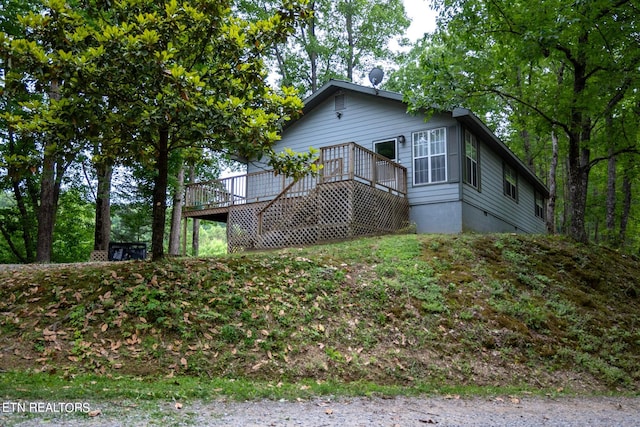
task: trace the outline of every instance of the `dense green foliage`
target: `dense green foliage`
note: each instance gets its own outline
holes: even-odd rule
[[[580,241],[606,239],[613,244],[627,243],[638,246],[634,233],[626,228],[630,220],[636,228],[638,206],[632,195],[638,184],[637,161],[640,126],[638,118],[640,47],[638,43],[638,6],[632,1],[597,0],[591,1],[546,0],[538,2],[436,0],[433,4],[441,10],[438,30],[417,45],[405,59],[405,66],[390,81],[389,87],[403,91],[414,109],[449,109],[459,106],[469,108],[487,120],[509,143],[525,162],[554,188],[552,197],[558,196],[558,209],[549,215],[551,229],[559,229]],[[550,167],[555,155],[558,160],[558,173]],[[559,138],[557,154],[552,146],[553,138]]]
[[[391,41],[400,41],[410,22],[406,15],[403,3],[398,0],[384,0],[380,1],[364,0],[314,0],[309,5],[311,13],[304,19],[297,21],[294,35],[285,42],[273,46],[270,57],[274,73],[283,84],[294,86],[302,95],[308,95],[333,78],[351,81],[362,81],[374,66],[387,62],[393,62],[396,54],[391,47]],[[259,19],[278,7],[280,2],[276,0],[236,0],[239,10],[252,19]]]
[[[247,22],[233,15],[228,1],[125,1],[113,3],[93,2],[67,3],[57,0],[45,0],[36,11],[21,17],[17,34],[0,33],[0,48],[6,89],[35,96],[32,101],[2,115],[11,134],[4,140],[11,149],[17,137],[32,143],[35,155],[33,168],[42,170],[38,211],[38,242],[36,258],[40,261],[51,260],[51,242],[62,176],[81,150],[100,147],[94,160],[98,165],[106,158],[137,164],[154,170],[153,195],[152,250],[155,259],[162,258],[170,153],[185,147],[205,147],[209,150],[253,158],[268,154],[281,126],[301,108],[301,101],[292,90],[285,88],[275,91],[265,83],[264,51],[272,44],[286,39],[295,19],[304,16],[303,2],[288,2],[270,15],[254,22]],[[8,169],[20,160],[3,152]]]

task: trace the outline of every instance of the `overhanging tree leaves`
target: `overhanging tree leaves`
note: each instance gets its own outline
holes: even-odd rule
[[[46,89],[45,101],[31,106],[30,132],[40,131],[49,145],[43,149],[45,154],[63,160],[74,155],[69,143],[97,135],[105,141],[111,127],[118,129],[117,137],[125,146],[126,158],[156,170],[154,185],[152,253],[154,259],[162,258],[167,194],[169,152],[175,149],[190,146],[204,146],[212,150],[252,157],[268,154],[282,124],[301,109],[301,102],[290,88],[277,93],[265,85],[266,71],[262,57],[266,48],[275,42],[282,42],[289,33],[296,18],[304,15],[303,2],[287,2],[269,18],[250,23],[233,16],[228,1],[199,0],[175,1],[124,0],[114,3],[88,0],[80,4],[84,20],[73,7],[59,0],[46,1],[46,13],[29,15],[31,30],[22,38],[2,39],[4,48],[16,58],[22,55],[24,76],[36,76],[35,85]],[[53,190],[60,174],[68,163],[53,162]]]
[[[136,152],[138,161],[151,163],[157,171],[154,185],[153,206],[152,259],[162,258],[166,210],[168,162],[170,151],[188,146],[201,145],[213,150],[241,154],[248,157],[256,157],[269,152],[272,143],[277,140],[279,127],[301,108],[301,102],[290,89],[277,94],[265,84],[266,71],[261,57],[267,46],[286,37],[294,20],[302,10],[299,3],[291,3],[270,18],[250,24],[232,15],[229,2],[208,0],[155,2],[134,0],[124,0],[109,10],[108,19],[102,22],[95,36],[99,46],[87,53],[83,60],[92,66],[93,81],[99,86],[96,94],[116,99],[120,120],[134,130],[130,152]]]

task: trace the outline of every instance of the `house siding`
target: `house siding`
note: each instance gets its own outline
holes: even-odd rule
[[[338,111],[342,117],[338,118],[334,106],[334,98],[330,97],[314,109],[312,113],[299,119],[284,132],[281,139],[273,148],[278,151],[288,148],[300,152],[306,152],[311,146],[316,148],[348,142],[354,142],[368,149],[373,150],[373,142],[388,138],[394,138],[402,134],[407,137],[406,147],[398,147],[398,157],[397,162],[406,167],[410,166],[411,161],[410,140],[409,131],[426,127],[422,116],[412,116],[406,113],[406,106],[402,103],[382,98],[371,103],[371,96],[357,93],[345,92],[345,108]],[[259,169],[265,165],[259,161],[257,165],[249,165],[249,173]]]
[[[432,232],[435,223],[440,223],[448,230],[460,231],[460,221],[457,226],[447,224],[460,219],[459,209],[460,191],[459,183],[460,173],[459,126],[449,113],[436,114],[426,123],[423,115],[411,115],[406,112],[406,104],[383,98],[372,101],[371,95],[345,91],[344,108],[339,110],[340,119],[335,108],[333,95],[316,107],[311,114],[303,117],[288,128],[274,148],[277,152],[287,147],[299,152],[307,151],[311,147],[317,148],[347,142],[353,142],[374,151],[374,142],[403,135],[407,139],[404,144],[397,143],[396,161],[407,168],[408,189],[407,193],[413,215],[410,221],[415,222],[418,232]],[[443,183],[415,185],[413,175],[412,134],[416,132],[440,128],[445,126],[447,134],[447,182]],[[454,203],[456,216],[448,216],[451,207],[435,207],[433,203]],[[253,172],[265,167],[264,163],[256,165],[249,165],[249,172]],[[435,210],[449,212],[438,220],[433,219],[440,216]],[[440,232],[444,232],[441,226]]]
[[[374,142],[405,136],[405,144],[397,143],[396,161],[407,168],[407,193],[410,209],[410,221],[414,223],[419,233],[454,233],[466,231],[487,232],[491,231],[545,233],[545,225],[542,219],[535,216],[533,185],[519,172],[518,177],[518,198],[517,202],[503,194],[502,157],[478,137],[479,156],[478,161],[479,190],[462,182],[465,161],[463,133],[465,125],[449,111],[432,115],[427,122],[424,115],[411,115],[406,112],[406,104],[383,96],[378,97],[341,88],[336,94],[318,102],[308,113],[289,126],[283,133],[282,138],[273,148],[278,151],[288,148],[298,152],[305,152],[311,147],[318,148],[348,142],[352,142],[374,151]],[[415,184],[412,145],[412,133],[446,127],[447,155],[447,182],[428,184]],[[248,164],[248,173],[269,169],[263,161]],[[343,97],[338,110],[334,96],[339,94]]]
[[[487,147],[482,140],[478,140],[479,148],[479,190],[467,184],[463,184],[463,204],[462,227],[464,231],[470,230],[480,232],[510,232],[545,233],[545,224],[543,220],[535,216],[534,193],[534,186],[518,173],[517,188],[518,194],[517,201],[504,194],[503,185],[503,159]]]
[[[459,233],[463,231],[462,226],[462,205],[460,201],[452,201],[448,202],[443,202],[423,204],[411,205],[410,218],[411,223],[415,224],[417,233]]]

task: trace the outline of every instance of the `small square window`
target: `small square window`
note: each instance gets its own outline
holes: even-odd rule
[[[374,142],[374,152],[387,158],[390,160],[396,160],[396,139],[391,139],[393,140],[389,140]]]

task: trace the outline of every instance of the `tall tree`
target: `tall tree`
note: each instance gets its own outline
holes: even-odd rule
[[[446,108],[463,105],[470,107],[486,104],[487,99],[500,99],[503,107],[513,102],[531,112],[541,121],[563,133],[566,140],[566,162],[568,166],[567,199],[570,217],[568,231],[571,236],[580,241],[586,241],[585,218],[590,170],[595,163],[607,157],[599,154],[600,147],[594,144],[595,133],[599,132],[605,117],[619,109],[621,99],[637,97],[640,80],[636,71],[639,64],[637,5],[631,0],[602,0],[587,2],[577,2],[565,0],[548,0],[532,3],[497,0],[435,0],[436,5],[441,8],[440,28],[431,41],[442,48],[442,54],[425,56],[422,66],[424,72],[419,94],[413,99],[415,108],[436,105]],[[528,82],[518,81],[519,71],[530,68]],[[634,146],[618,147],[617,152],[636,150]],[[562,70],[562,79],[558,80],[558,70]]]
[[[37,177],[38,162],[34,139],[17,131],[13,117],[27,114],[20,105],[39,96],[29,89],[28,81],[13,80],[14,70],[19,64],[12,63],[10,55],[0,47],[0,120],[0,182],[0,190],[5,192],[6,198],[0,213],[0,233],[10,249],[14,260],[22,262],[31,262],[35,260],[36,246],[36,239],[39,181]],[[22,31],[22,24],[18,21],[19,16],[35,10],[37,1],[19,0],[7,0],[0,9],[0,37],[6,40],[18,36]]]
[[[302,95],[312,92],[332,78],[339,78],[353,81],[360,77],[364,77],[374,65],[394,60],[396,55],[389,46],[391,40],[401,38],[410,23],[401,0],[384,0],[380,1],[366,0],[313,0],[308,4],[312,13],[297,22],[295,33],[287,42],[273,46],[271,57],[282,83],[296,87]],[[258,19],[273,10],[278,4],[277,0],[236,0],[238,9],[251,19]]]
[[[51,259],[54,227],[62,179],[66,169],[82,146],[83,142],[80,136],[87,124],[87,115],[91,110],[87,105],[86,98],[81,92],[75,91],[72,82],[73,69],[68,67],[74,56],[84,45],[85,36],[74,31],[82,22],[81,16],[65,8],[60,1],[43,2],[36,12],[31,12],[19,18],[21,34],[0,33],[0,51],[12,70],[5,75],[7,87],[21,86],[36,96],[27,104],[23,103],[20,110],[4,115],[7,126],[23,139],[29,138],[35,142],[35,147],[40,153],[40,158],[36,166],[39,170],[39,196],[37,212],[37,232],[36,261],[48,263]]]
[[[156,171],[153,194],[152,257],[156,259],[163,257],[169,158],[170,151],[186,146],[201,145],[216,151],[225,151],[251,157],[268,154],[282,124],[301,108],[301,100],[286,88],[277,93],[265,84],[266,72],[262,58],[267,47],[286,38],[296,17],[304,15],[303,2],[289,2],[267,19],[249,23],[233,16],[228,2],[211,0],[175,1],[124,0],[113,4],[105,11],[102,2],[89,0],[83,3],[83,13],[92,8],[100,8],[105,13],[91,13],[98,18],[89,23],[78,18],[79,14],[62,0],[48,0],[46,13],[28,15],[30,31],[15,39],[2,38],[2,47],[24,63],[25,75],[38,75],[37,84],[51,87],[46,101],[34,106],[34,119],[29,124],[47,132],[45,155],[53,155],[51,164],[53,192],[59,187],[57,178],[67,164],[57,161],[68,159],[74,152],[68,143],[78,141],[78,132],[90,119],[82,115],[85,110],[91,113],[105,98],[119,124],[130,129],[127,150],[129,157],[150,166]],[[48,185],[43,192],[52,193]]]
[[[88,62],[96,64],[96,80],[107,82],[101,94],[120,99],[123,119],[134,124],[138,132],[133,149],[143,150],[140,157],[152,163],[156,171],[153,196],[152,259],[160,259],[164,253],[163,247],[168,179],[169,152],[186,146],[205,145],[216,151],[226,150],[252,156],[264,154],[277,138],[277,131],[281,123],[300,108],[300,100],[285,89],[282,95],[277,94],[265,84],[266,71],[262,60],[263,51],[272,43],[283,39],[300,9],[295,3],[265,20],[250,24],[231,15],[228,3],[213,0],[187,1],[179,4],[175,1],[145,2],[132,0],[115,5],[113,19],[101,26],[102,33],[96,36],[102,50],[90,52]]]

